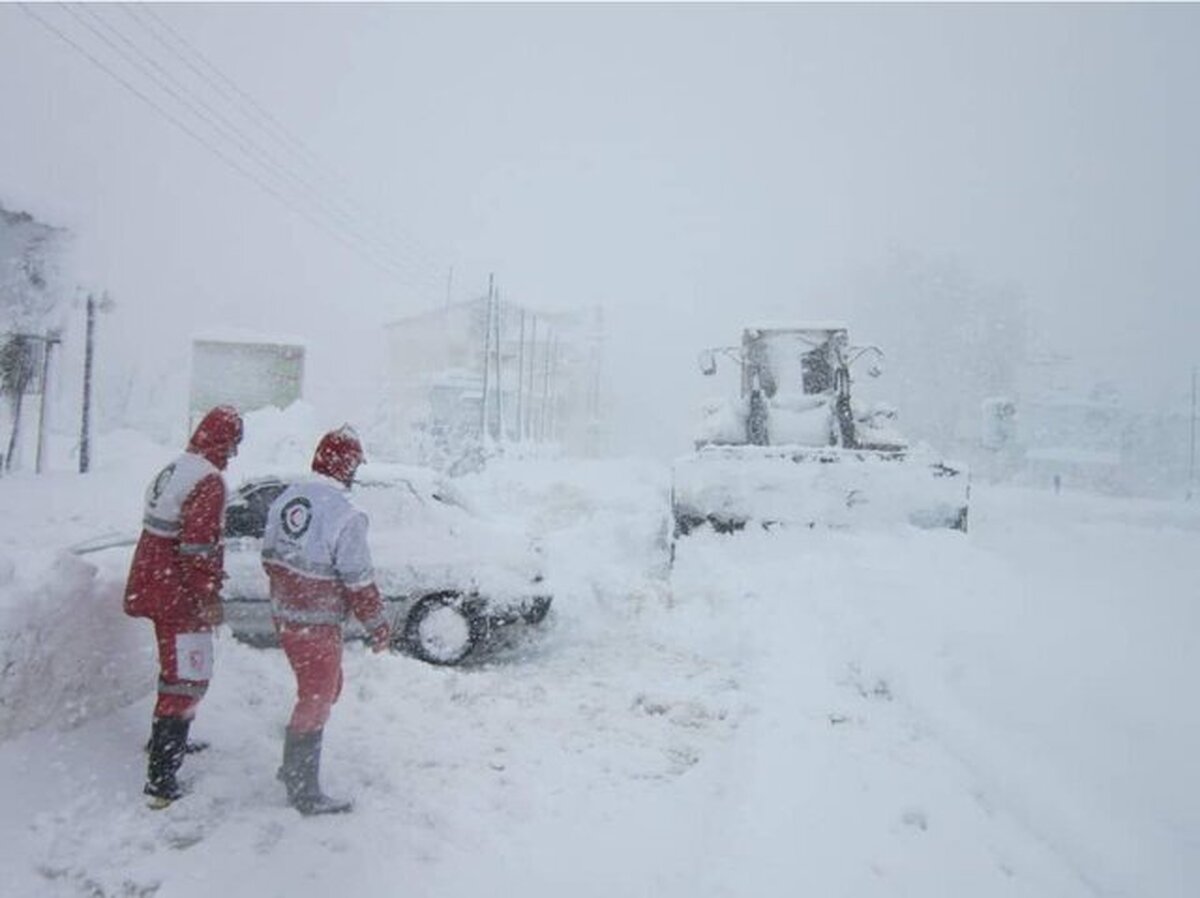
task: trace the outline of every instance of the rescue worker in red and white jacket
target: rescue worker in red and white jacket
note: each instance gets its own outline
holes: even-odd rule
[[[274,622],[283,648],[296,677],[297,697],[286,733],[282,765],[277,775],[286,785],[289,804],[305,815],[350,811],[351,802],[332,799],[322,793],[318,781],[323,730],[342,685],[343,624],[350,612],[363,624],[374,652],[384,651],[390,644],[391,632],[374,579],[367,539],[368,517],[352,505],[347,494],[358,466],[365,460],[361,443],[349,425],[323,435],[312,458],[313,477],[289,486],[269,507],[263,542],[262,563],[268,575]]]
[[[186,451],[161,470],[148,486],[145,497],[143,529],[134,554],[124,596],[124,611],[131,616],[150,618],[155,628],[159,662],[158,695],[153,715],[145,793],[156,807],[164,806],[182,795],[176,776],[185,753],[205,746],[188,743],[188,732],[197,707],[208,687],[213,665],[213,629],[223,621],[219,591],[224,577],[222,536],[226,488],[222,473],[242,438],[243,422],[236,409],[223,405],[208,411],[192,434]]]

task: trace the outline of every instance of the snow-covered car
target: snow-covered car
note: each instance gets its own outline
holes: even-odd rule
[[[364,466],[351,492],[354,504],[368,514],[375,578],[393,628],[395,646],[433,664],[458,664],[502,629],[517,624],[538,624],[545,618],[553,599],[543,588],[538,549],[520,529],[502,527],[475,512],[454,485],[431,470],[412,466]],[[259,560],[268,507],[290,482],[288,477],[271,475],[245,481],[229,496],[225,522],[227,580],[222,591],[226,622],[236,637],[249,643],[272,644],[277,640],[271,617],[267,578]],[[346,627],[348,637],[362,637],[362,629],[351,617]]]
[[[508,525],[480,513],[451,482],[433,470],[409,465],[363,465],[352,489],[352,502],[370,516],[369,541],[375,568],[375,578],[394,632],[393,647],[433,664],[456,665],[515,626],[541,624],[553,603],[541,573],[540,550],[519,525]],[[230,494],[225,511],[225,581],[222,591],[225,621],[237,639],[255,645],[277,645],[269,598],[267,577],[261,565],[261,544],[269,506],[296,476],[274,474],[247,479]],[[100,562],[115,576],[128,569],[128,553],[137,536],[105,535],[71,547],[79,555],[123,553]],[[362,638],[365,634],[351,616],[346,625],[347,638]]]

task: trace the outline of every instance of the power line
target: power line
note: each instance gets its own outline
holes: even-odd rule
[[[299,152],[310,157],[317,165],[322,164],[301,141],[293,135],[267,110],[260,105],[217,67],[198,49],[184,38],[147,4],[121,4],[122,8],[132,17],[154,22],[161,29],[171,35],[175,42],[202,63],[203,68],[198,67],[184,56],[180,57],[190,68],[217,90],[229,97],[231,93],[222,89],[203,69],[207,70],[232,90],[232,96],[239,99],[259,116],[271,124],[277,140],[282,137],[282,142],[289,145]],[[167,43],[156,32],[156,36],[165,47]]]
[[[156,102],[136,86],[115,71],[49,21],[34,13],[27,3],[18,3],[24,12],[145,103],[233,169],[310,222],[333,236],[351,249],[361,253],[359,248],[322,222],[313,218],[303,209],[298,207],[270,185],[266,184],[256,176],[209,142],[186,123]],[[380,262],[368,256],[369,261],[378,266]]]
[[[368,219],[395,242],[395,248],[417,257],[432,270],[440,273],[443,266],[432,264],[417,240],[397,228],[395,224],[356,202],[346,180],[327,165],[273,115],[245,91],[147,4],[120,4],[123,11],[158,41],[161,46],[178,59],[217,93],[223,95],[244,116],[293,156],[327,186],[346,192],[346,206],[355,213]],[[184,53],[178,53],[164,37],[164,32]]]
[[[380,226],[381,221],[348,197],[339,196],[336,191],[347,189],[345,182],[327,172],[314,154],[280,124],[275,118],[148,7],[121,4],[122,11],[161,46],[172,58],[180,62],[261,132],[272,140],[319,181],[324,182],[323,187],[290,168],[286,168],[228,118],[198,96],[199,102],[219,117],[225,126],[250,143],[257,153],[266,157],[305,189],[322,198],[336,214],[349,221],[349,225],[361,234],[365,230],[354,221],[354,217],[374,219],[365,223]],[[423,265],[429,269],[428,282],[432,287],[435,277],[439,283],[442,266],[432,264],[410,240],[390,240],[371,231],[362,235],[390,254],[399,254],[411,270],[417,270]],[[187,55],[181,53],[162,36],[164,30],[172,36],[173,42],[186,50]],[[198,65],[188,56],[195,56],[203,65]],[[325,192],[331,185],[336,190],[333,194]],[[384,223],[384,230],[393,230]],[[143,56],[149,55],[139,49]]]
[[[240,112],[268,133],[285,148],[291,151],[318,176],[340,190],[347,190],[346,180],[324,164],[321,159],[273,115],[216,66],[213,62],[146,4],[120,4],[129,17],[143,19],[142,26],[154,35],[164,48],[171,49],[162,36],[164,30],[188,55],[174,54],[188,67],[220,94],[242,105]],[[409,244],[414,252],[420,252],[415,240],[407,234],[400,233],[393,224],[350,199],[350,203],[355,209],[371,218],[404,244]],[[201,62],[199,66],[187,56],[192,56]],[[229,86],[225,90],[218,82]]]
[[[281,169],[275,161],[261,153],[256,146],[202,99],[194,103],[187,87],[181,84],[155,60],[150,57],[116,28],[88,8],[87,14],[130,47],[139,58],[135,58],[116,45],[108,37],[82,18],[77,10],[65,4],[58,4],[123,59],[149,78],[151,82],[173,98],[196,117],[211,127],[221,139],[231,140],[242,154],[263,168],[267,176],[275,179],[277,188],[288,189],[280,184],[289,173]],[[348,223],[318,195],[314,205],[355,241],[359,241],[367,252],[371,252],[368,241],[353,225]],[[396,274],[413,274],[391,259],[386,257],[379,261],[393,269]],[[143,59],[169,79],[171,84],[159,77],[143,63]],[[206,109],[219,117],[224,126],[205,111]],[[306,201],[313,202],[311,197],[305,196]],[[302,194],[305,185],[300,181]]]
[[[403,276],[403,272],[389,263],[382,261],[320,219],[315,217],[271,185],[265,182],[199,133],[178,116],[165,108],[75,40],[47,19],[35,12],[28,3],[21,2],[17,5],[30,17],[147,105],[155,112],[170,122],[231,168],[313,225],[319,228],[375,266],[395,276]],[[82,23],[113,47],[111,42],[85,22]],[[78,20],[78,15],[63,6]]]

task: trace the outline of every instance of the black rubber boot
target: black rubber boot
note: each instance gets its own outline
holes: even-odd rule
[[[173,717],[154,718],[150,740],[147,779],[143,792],[152,799],[151,806],[158,808],[165,807],[182,796],[184,792],[179,785],[176,776],[184,758],[190,721]]]
[[[202,740],[189,740],[185,744],[184,752],[186,755],[198,754],[206,750],[211,746],[209,742]],[[149,753],[151,749],[151,742],[149,739],[144,747],[144,752]]]
[[[277,775],[287,789],[288,803],[305,816],[348,812],[353,808],[352,802],[334,799],[322,794],[319,785],[319,774],[321,747],[323,731],[303,733],[294,731],[289,728],[286,733],[282,766]]]

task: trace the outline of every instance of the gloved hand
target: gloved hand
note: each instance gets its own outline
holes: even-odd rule
[[[381,624],[371,631],[368,637],[368,644],[372,652],[377,653],[385,651],[389,648],[391,640],[391,628],[386,622]]]
[[[212,600],[204,602],[201,606],[199,614],[201,621],[207,625],[215,627],[223,623],[223,607],[218,597]]]

